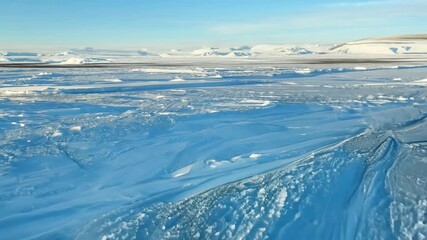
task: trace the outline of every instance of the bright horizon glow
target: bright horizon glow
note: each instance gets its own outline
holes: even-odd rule
[[[28,50],[41,49],[45,50],[89,47],[117,49],[142,49],[195,48],[205,46],[232,46],[262,44],[326,44],[339,43],[363,38],[406,34],[427,33],[427,1],[423,0],[400,1],[396,0],[363,1],[351,0],[313,0],[299,1],[267,0],[263,1],[253,0],[222,0],[212,1],[190,0],[176,0],[172,1],[162,0],[151,1],[127,0],[118,1],[114,0],[15,0],[0,2],[0,50]]]

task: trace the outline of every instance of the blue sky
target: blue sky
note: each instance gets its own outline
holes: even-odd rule
[[[427,0],[378,0],[367,1],[345,0],[229,0],[2,0],[0,4],[0,49],[42,49],[57,48],[64,49],[89,46],[100,48],[125,48],[129,49],[150,48],[164,49],[178,47],[223,46],[264,43],[290,43],[294,44],[319,43],[336,43],[368,37],[416,33],[427,33]]]

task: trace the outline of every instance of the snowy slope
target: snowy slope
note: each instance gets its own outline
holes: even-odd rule
[[[367,39],[356,41],[350,42],[343,44],[335,46],[330,49],[332,53],[357,54],[385,54],[389,55],[396,54],[427,54],[427,35],[421,35],[408,35],[391,37],[377,38]]]

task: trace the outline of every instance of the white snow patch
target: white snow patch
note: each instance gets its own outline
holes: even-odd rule
[[[305,69],[299,69],[294,71],[295,73],[302,74],[308,74],[313,72],[312,69],[308,68],[303,68]]]
[[[101,240],[103,240],[116,239],[116,238],[115,234],[108,234],[110,235],[106,235],[102,236]]]
[[[283,208],[286,200],[287,198],[287,193],[286,189],[282,189],[278,196],[277,200],[277,204],[279,208]]]
[[[63,135],[61,132],[57,131],[56,131],[50,136],[53,137],[59,137]]]
[[[265,196],[266,192],[265,188],[260,188],[257,194],[258,196],[258,198],[263,198]]]
[[[110,82],[122,82],[122,80],[118,78],[113,78],[111,79],[106,79],[103,81]]]
[[[217,75],[209,76],[209,78],[212,78],[219,79],[223,77],[219,74],[215,74]]]
[[[141,212],[137,215],[137,221],[139,221],[143,220],[143,218],[147,215],[145,213]]]
[[[172,82],[182,82],[186,81],[186,80],[182,78],[177,77],[169,81]]]
[[[188,172],[189,174],[193,166],[192,164],[177,170],[172,173],[172,176],[175,178],[183,176],[188,174]]]
[[[69,129],[72,131],[81,131],[81,126],[74,126]]]
[[[364,71],[362,70],[367,70],[367,68],[365,67],[358,66],[353,68],[355,69],[353,70]]]
[[[414,81],[414,82],[421,83],[427,83],[427,78],[425,79],[423,79]]]
[[[261,100],[245,99],[247,100],[242,100],[241,103],[243,103],[253,105],[264,106],[268,106],[271,102],[267,100]]]
[[[165,116],[174,115],[177,113],[171,112],[159,112],[158,115]]]
[[[52,75],[52,73],[46,72],[40,72],[40,73],[36,75],[41,76],[45,76]]]
[[[384,68],[393,69],[399,69],[399,67],[397,64],[396,66],[392,66],[386,67]]]
[[[293,85],[297,85],[297,83],[293,82],[283,82],[284,84]]]
[[[240,156],[236,156],[232,157],[230,161],[233,162],[235,162],[240,160],[243,158]]]
[[[262,154],[261,154],[254,153],[250,155],[249,158],[254,159],[256,159],[262,156]]]
[[[227,161],[217,161],[213,159],[209,159],[211,160],[207,160],[206,163],[210,168],[216,168],[224,164],[229,163],[231,162]]]

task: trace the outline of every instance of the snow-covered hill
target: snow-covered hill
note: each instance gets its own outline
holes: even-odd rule
[[[377,38],[365,39],[357,41],[349,42],[332,47],[330,50],[331,53],[356,54],[427,54],[427,34],[421,34],[419,35],[406,35],[390,37]]]

